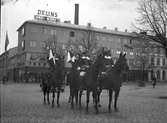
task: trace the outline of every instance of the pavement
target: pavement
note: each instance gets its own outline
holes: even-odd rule
[[[101,103],[102,107],[99,110],[99,114],[95,114],[95,111],[93,107],[92,99],[90,100],[89,109],[89,114],[85,114],[85,108],[81,109],[80,111],[78,107],[71,109],[69,102],[68,104],[69,90],[68,85],[65,89],[65,93],[61,93],[60,100],[60,107],[58,108],[56,107],[52,108],[51,105],[43,105],[43,96],[39,84],[27,84],[8,83],[4,84],[0,84],[1,98],[1,123],[167,123],[167,83],[157,83],[157,85],[154,89],[149,82],[145,87],[140,87],[135,84],[131,83],[125,84],[121,87],[120,95],[118,99],[118,104],[119,112],[114,112],[112,105],[112,112],[108,114],[108,92],[104,90],[101,96]],[[85,107],[85,92],[82,98],[83,107]],[[51,94],[50,97],[51,100]]]

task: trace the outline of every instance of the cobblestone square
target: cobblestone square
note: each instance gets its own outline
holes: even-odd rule
[[[152,88],[151,84],[148,84],[144,87],[139,87],[134,84],[124,84],[121,88],[120,97],[119,95],[118,104],[119,112],[114,112],[114,110],[110,113],[108,113],[108,93],[104,90],[101,96],[101,102],[102,106],[100,109],[100,113],[96,116],[92,103],[92,98],[91,98],[89,106],[90,107],[89,114],[85,114],[85,109],[79,110],[78,106],[72,110],[68,101],[69,94],[69,90],[68,85],[65,89],[65,93],[61,93],[60,104],[60,108],[55,107],[53,108],[49,105],[43,105],[43,96],[39,84],[21,84],[11,83],[9,84],[0,84],[1,94],[1,122],[4,123],[74,123],[109,123],[107,122],[114,123],[166,123],[167,119],[167,84],[162,83],[157,85],[156,88]],[[83,94],[82,101],[83,107],[85,107],[85,94]]]

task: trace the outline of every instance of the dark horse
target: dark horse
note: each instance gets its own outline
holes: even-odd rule
[[[48,82],[49,74],[50,73],[44,73],[46,74],[42,74],[41,77],[41,82],[40,86],[42,90],[44,99],[44,104],[46,104],[46,95],[47,97],[47,103],[50,104],[49,95],[50,90],[50,86]]]
[[[82,91],[85,90],[86,90],[86,111],[88,114],[88,109],[90,94],[90,92],[92,92],[93,98],[95,102],[95,109],[97,114],[98,112],[98,105],[97,107],[98,101],[98,84],[97,80],[100,70],[101,72],[102,67],[103,59],[101,54],[99,54],[95,60],[94,63],[92,63],[88,69],[83,77],[81,82],[80,93],[79,100],[80,106],[81,108],[81,99]]]
[[[44,77],[41,78],[43,78],[42,81],[42,88],[44,96],[44,103],[46,103],[45,100],[45,96],[47,93],[47,100],[48,104],[50,104],[49,97],[49,92],[52,92],[52,107],[54,107],[54,104],[55,92],[57,92],[57,104],[58,108],[60,106],[59,102],[60,92],[63,92],[64,90],[64,63],[63,58],[59,55],[57,55],[55,59],[55,63],[54,64],[53,59],[48,60],[49,66],[49,70],[48,74]]]
[[[106,72],[106,74],[101,75],[98,79],[99,83],[99,87],[102,89],[106,89],[109,90],[109,102],[108,109],[110,113],[111,111],[111,105],[113,90],[115,93],[115,95],[114,108],[116,112],[118,111],[117,104],[117,100],[119,95],[121,84],[122,84],[121,73],[128,71],[129,68],[127,62],[126,57],[125,59],[126,54],[122,55],[124,54],[121,53],[118,60],[117,61],[114,66],[109,68]]]
[[[69,102],[71,102],[71,106],[73,109],[74,105],[74,97],[77,105],[78,103],[78,97],[79,91],[81,95],[82,93],[81,89],[82,91],[83,87],[82,89],[83,85],[82,87],[83,84],[82,79],[83,81],[83,77],[90,64],[90,61],[89,63],[87,62],[91,60],[88,58],[90,57],[85,56],[84,52],[81,56],[81,54],[78,54],[74,55],[74,54],[70,52],[71,60],[67,62],[69,62],[73,65],[72,66],[70,73],[68,77],[70,88],[70,95]],[[81,105],[80,106],[81,108]]]
[[[71,104],[71,108],[75,107],[74,106],[74,99],[75,97],[76,104],[77,106],[78,102],[78,94],[80,86],[79,73],[79,67],[80,69],[79,64],[79,58],[78,54],[77,56],[74,56],[71,52],[71,60],[69,61],[68,62],[72,64],[72,67],[68,76],[69,83],[70,89],[70,96],[69,101]]]
[[[104,74],[106,74],[106,71],[115,64],[113,63],[115,62],[113,62],[110,50],[104,50],[104,47],[101,52],[103,60],[103,64],[104,62],[102,70],[100,72],[98,77]],[[100,87],[98,93],[98,106],[100,107],[101,106],[100,103],[100,95],[102,91]]]
[[[71,78],[69,85],[70,83],[70,88],[71,102],[71,106],[73,109],[73,100],[75,96],[76,102],[77,105],[78,101],[78,92],[79,94],[79,105],[81,108],[81,101],[82,91],[86,90],[87,94],[86,93],[87,99],[86,104],[86,112],[88,113],[89,96],[91,91],[93,92],[94,97],[93,97],[95,100],[95,108],[97,113],[98,113],[97,100],[97,86],[98,88],[97,79],[98,75],[103,62],[102,59],[102,54],[98,55],[94,63],[90,64],[88,63],[86,66],[91,65],[88,68],[82,67],[86,65],[85,64],[85,62],[89,62],[85,59],[89,58],[84,56],[83,58],[83,60],[79,54],[76,58],[75,56],[75,60],[69,62],[73,63],[72,64],[72,68],[70,74],[70,80]],[[74,58],[73,56],[72,60]],[[86,71],[84,70],[87,69]]]

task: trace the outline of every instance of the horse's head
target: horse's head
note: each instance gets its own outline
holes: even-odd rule
[[[125,58],[126,54],[127,53],[124,54],[120,53],[119,59],[117,61],[114,66],[116,69],[122,73],[123,72],[127,72],[129,69],[129,65],[128,67],[126,56]]]

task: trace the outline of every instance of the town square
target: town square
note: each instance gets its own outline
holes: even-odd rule
[[[167,119],[167,23],[167,0],[86,0],[84,1],[78,0],[1,0],[1,29],[0,52],[0,121],[3,123],[166,123]]]

